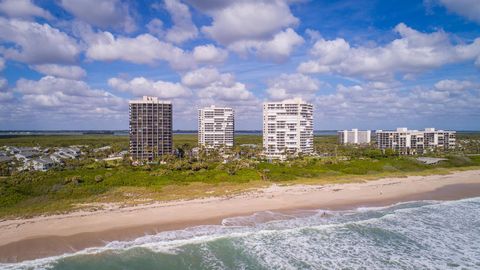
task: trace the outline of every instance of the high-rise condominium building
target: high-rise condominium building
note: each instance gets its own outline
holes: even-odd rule
[[[313,143],[313,105],[305,102],[300,99],[294,99],[281,102],[268,102],[263,104],[263,143],[264,153],[267,158],[276,159],[281,159],[285,158],[287,154],[300,154],[298,153],[310,154],[314,152]]]
[[[229,148],[234,146],[234,111],[232,108],[211,106],[204,108],[198,110],[198,145],[210,148],[220,148],[225,147]]]
[[[413,130],[409,130],[406,128],[397,128],[397,131],[387,131],[377,130],[376,133],[377,146],[381,149],[391,149],[395,150],[401,154],[422,154],[435,149],[444,150],[455,148],[456,139],[455,138],[456,132],[454,131],[435,130],[434,128],[427,128],[423,131]]]
[[[140,160],[152,160],[159,156],[172,153],[172,105],[170,101],[162,101],[155,97],[150,97],[144,96],[142,100],[133,100],[129,102],[129,123],[130,129],[129,133],[130,139],[130,153],[133,159]]]
[[[340,144],[369,144],[371,141],[371,132],[370,130],[360,131],[357,129],[353,129],[350,131],[346,130],[340,131],[338,131],[338,139]]]

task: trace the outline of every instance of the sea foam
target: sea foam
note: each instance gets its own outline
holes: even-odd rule
[[[107,243],[104,247],[86,249],[75,253],[12,264],[0,264],[1,269],[60,269],[115,268],[120,265],[124,269],[341,269],[345,268],[386,269],[398,268],[407,269],[439,269],[457,267],[468,269],[480,269],[480,197],[450,202],[420,201],[396,204],[386,207],[374,207],[343,211],[310,210],[302,211],[291,211],[287,214],[268,211],[245,216],[224,219],[221,225],[207,225],[143,236],[131,241],[115,241]]]

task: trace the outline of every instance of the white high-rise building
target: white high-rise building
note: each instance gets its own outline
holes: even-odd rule
[[[212,105],[212,106],[201,109],[198,110],[198,142],[199,146],[203,146],[209,148],[225,147],[229,148],[234,146],[234,111],[232,108],[224,107],[216,107]]]
[[[305,102],[300,99],[292,99],[279,102],[268,102],[263,104],[263,143],[264,153],[267,158],[276,159],[284,159],[287,154],[310,154],[314,152],[313,143],[313,105]]]
[[[455,148],[456,140],[456,132],[454,131],[435,130],[434,128],[427,128],[423,131],[413,130],[409,130],[406,128],[397,128],[397,131],[387,131],[377,130],[376,133],[377,146],[381,149],[392,149],[401,154],[422,154],[435,149],[446,150]]]
[[[370,130],[360,131],[357,129],[353,129],[350,131],[346,130],[340,131],[338,131],[338,135],[339,143],[342,144],[369,144],[371,141],[371,132]]]

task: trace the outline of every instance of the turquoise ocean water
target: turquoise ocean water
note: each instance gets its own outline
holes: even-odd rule
[[[462,200],[442,202],[436,201],[420,201],[403,203],[381,208],[361,208],[349,211],[329,211],[319,210],[297,211],[288,215],[274,212],[263,212],[248,216],[225,219],[222,225],[200,226],[183,230],[164,232],[154,235],[141,237],[132,241],[108,243],[105,247],[89,249],[76,253],[13,264],[0,264],[1,269],[480,269],[480,197]]]

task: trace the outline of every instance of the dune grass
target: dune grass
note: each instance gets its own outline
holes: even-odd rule
[[[452,157],[447,161],[434,166],[421,164],[410,158],[361,159],[346,161],[340,161],[316,159],[307,159],[278,164],[266,163],[258,163],[254,167],[237,170],[234,174],[230,174],[224,169],[222,164],[210,164],[209,168],[197,171],[185,170],[170,170],[162,165],[147,168],[119,166],[112,168],[81,168],[72,170],[22,173],[11,177],[5,177],[0,180],[0,218],[59,213],[78,209],[79,205],[91,203],[110,203],[114,202],[129,205],[161,200],[166,201],[170,200],[199,198],[203,197],[231,195],[255,188],[267,186],[272,183],[283,184],[326,184],[362,181],[391,176],[442,174],[461,169],[480,169],[480,157],[462,158]]]

